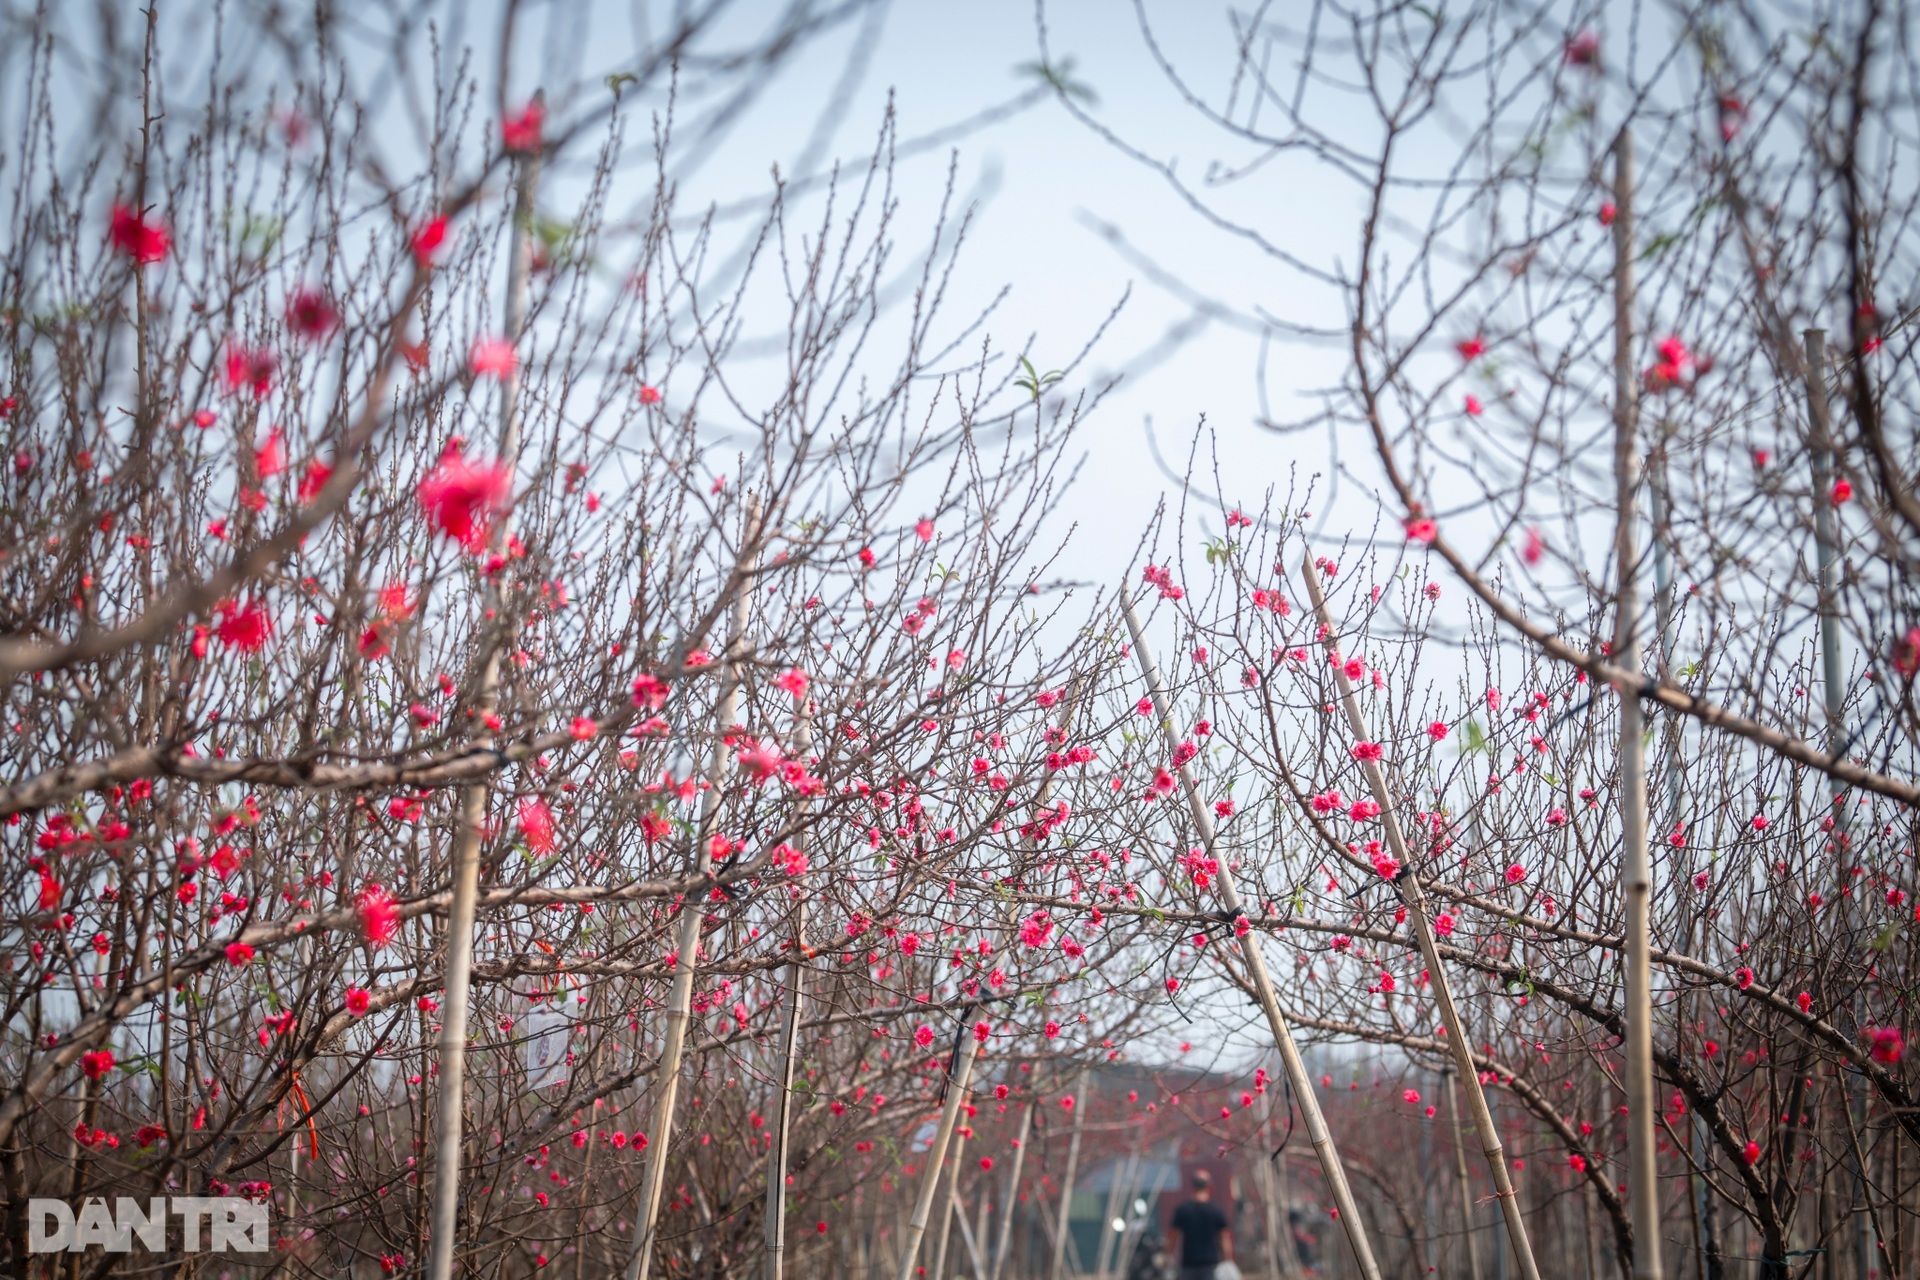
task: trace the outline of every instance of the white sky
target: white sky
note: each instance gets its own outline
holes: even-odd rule
[[[1178,467],[1201,420],[1215,433],[1230,498],[1257,505],[1264,487],[1327,468],[1325,435],[1281,437],[1257,427],[1259,338],[1244,329],[1214,321],[1151,368],[1140,359],[1195,315],[1099,233],[1095,223],[1114,224],[1135,247],[1200,289],[1248,315],[1254,307],[1340,326],[1340,302],[1329,293],[1316,300],[1298,276],[1275,268],[1224,232],[1209,232],[1161,178],[1104,143],[1050,99],[959,142],[958,189],[980,201],[947,317],[954,322],[1009,288],[989,330],[1001,348],[1031,346],[1042,370],[1064,366],[1132,286],[1132,297],[1094,353],[1063,387],[1073,392],[1127,374],[1082,429],[1076,448],[1087,455],[1082,479],[1058,511],[1059,530],[1079,524],[1065,565],[1075,577],[1114,583],[1156,503],[1175,488],[1150,458],[1146,425],[1151,420],[1169,459]],[[1035,81],[1015,68],[1038,57],[1033,7],[1022,0],[972,0],[964,5],[907,0],[893,6],[832,151],[847,160],[866,154],[889,92],[894,93],[903,140],[922,136],[1010,99]],[[1120,133],[1178,160],[1181,174],[1198,176],[1218,153],[1218,132],[1184,110],[1148,55],[1129,6],[1109,0],[1070,0],[1048,6],[1054,60],[1074,59],[1073,77],[1098,93],[1097,116]],[[815,118],[798,104],[824,102],[857,40],[851,30],[814,49],[683,191],[682,208],[751,190],[775,161],[789,174]],[[1353,191],[1302,191],[1279,172],[1263,175],[1242,204],[1256,208],[1262,232],[1328,265],[1355,240]],[[1166,46],[1170,55],[1194,63],[1209,94],[1222,93],[1228,48],[1224,12],[1208,6],[1158,6],[1160,18],[1189,14]],[[917,248],[910,229],[931,225],[952,149],[943,147],[902,164],[901,249]],[[1270,350],[1265,373],[1275,413],[1300,412],[1299,391],[1326,379],[1315,363],[1340,359],[1308,344],[1288,343]],[[1371,527],[1374,504],[1348,487],[1328,533]]]

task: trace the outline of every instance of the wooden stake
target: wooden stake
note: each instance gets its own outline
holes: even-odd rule
[[[1082,1066],[1076,1087],[1076,1103],[1060,1199],[1060,1208],[1048,1280],[1062,1280],[1068,1243],[1073,1186],[1077,1175],[1082,1133],[1082,1119],[1086,1110],[1086,1092],[1089,1080],[1089,1068]]]
[[[952,1154],[952,1170],[947,1183],[947,1197],[936,1247],[934,1268],[931,1274],[938,1280],[943,1280],[947,1274],[946,1265],[953,1223],[956,1216],[964,1216],[956,1212],[957,1196],[956,1189],[961,1169],[963,1168],[966,1134],[963,1132],[957,1135]]]
[[[1656,1146],[1657,1105],[1653,1083],[1650,931],[1651,861],[1647,838],[1647,799],[1641,688],[1619,684],[1622,856],[1622,888],[1626,919],[1626,1065],[1628,1108],[1630,1210],[1634,1237],[1633,1280],[1662,1280]],[[1623,669],[1637,670],[1641,662],[1637,592],[1636,499],[1640,468],[1637,434],[1637,393],[1633,345],[1633,146],[1631,132],[1623,129],[1614,146],[1615,346],[1615,458],[1617,489],[1616,561],[1619,578],[1613,652]]]
[[[795,1073],[804,984],[806,911],[805,882],[801,881],[802,895],[794,906],[793,960],[788,969],[789,983],[777,1070],[778,1093],[774,1108],[765,1215],[765,1255],[763,1272],[765,1280],[782,1280],[785,1243],[786,1198],[785,1193],[793,1083]],[[795,756],[805,760],[812,746],[812,726],[805,693],[796,695]],[[803,797],[799,806],[803,815],[809,807],[809,799]],[[795,845],[804,850],[804,841],[796,836]]]
[[[490,794],[486,781],[477,781],[462,788],[451,854],[453,896],[449,911],[441,1031],[439,1093],[427,1280],[450,1280],[458,1229],[473,932],[477,910],[479,859]],[[531,153],[515,160],[515,202],[510,229],[508,274],[502,330],[516,344],[525,325],[539,156]],[[520,381],[518,360],[502,382],[498,465],[512,469],[516,464],[521,435],[517,404]],[[501,641],[488,642],[477,688],[475,719],[480,724],[492,713],[499,679]],[[489,549],[498,555],[507,545],[511,521],[502,515],[490,530]],[[497,614],[498,592],[491,577],[486,588],[490,615]],[[483,731],[473,744],[487,746],[492,738]]]
[[[970,1089],[971,1077],[980,1042],[964,1024],[960,1030],[962,1045],[958,1060],[949,1078],[947,1094],[928,1155],[928,1162],[903,1244],[899,1280],[914,1280],[917,1255],[930,1219],[936,1190],[960,1110]],[[992,967],[1002,967],[1008,962],[1008,953],[1003,951]],[[955,1174],[956,1186],[959,1171],[956,1159]]]
[[[1018,1189],[1033,1117],[1039,1101],[1035,1099],[1029,1103],[1022,1117],[1008,1181],[1008,1188],[999,1225],[998,1242],[992,1258],[989,1280],[999,1280],[1010,1248],[1014,1206],[1018,1203]]]
[[[627,1280],[646,1280],[650,1271],[660,1201],[670,1156],[700,937],[706,913],[698,890],[691,890],[681,907],[674,977],[666,1018],[666,1030],[656,1080],[657,1099],[652,1114],[653,1138],[640,1201],[634,1248],[625,1273]],[[694,838],[695,873],[702,876],[712,871],[711,840],[718,826],[728,754],[725,736],[737,719],[740,687],[737,663],[749,618],[753,591],[744,584],[733,601],[709,762],[701,814]],[[760,538],[759,503],[753,500],[743,526],[744,577],[750,579]]]
[[[1431,926],[1427,903],[1379,760],[1363,760],[1358,762],[1380,813],[1389,851],[1400,867],[1393,882],[1406,909],[1408,922],[1428,971],[1453,1061],[1466,1090],[1477,1136],[1490,1171],[1522,1280],[1541,1280],[1499,1138],[1472,1055],[1469,1039],[1461,1020]],[[1310,552],[1301,567],[1325,648],[1337,657],[1339,640]],[[1336,661],[1332,666],[1348,725],[1357,742],[1371,740],[1371,734],[1345,667]]]
[[[1482,1280],[1474,1226],[1473,1199],[1465,1150],[1464,1133],[1454,1080],[1454,1071],[1443,1072],[1453,1133],[1453,1144],[1456,1176],[1458,1180],[1463,1214],[1462,1234],[1468,1257],[1468,1276],[1473,1280]]]
[[[1380,1280],[1380,1272],[1339,1155],[1291,1031],[1279,1007],[1255,932],[1238,939],[1248,973],[1269,1026],[1326,1180],[1362,1280]],[[1183,763],[1176,767],[1196,828],[1209,857],[1218,862],[1217,896],[1228,920],[1244,914],[1227,859],[1220,856],[1211,816],[1199,795],[1190,769]],[[1178,747],[1169,700],[1137,615],[1130,591],[1122,587],[1121,596],[1124,617],[1171,757]]]

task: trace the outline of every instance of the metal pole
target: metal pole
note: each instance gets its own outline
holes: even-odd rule
[[[1362,1280],[1380,1280],[1380,1272],[1340,1158],[1292,1033],[1279,1007],[1258,940],[1257,932],[1238,939],[1249,975],[1302,1112],[1310,1140],[1321,1165]],[[1229,920],[1244,914],[1227,858],[1220,857],[1211,815],[1198,793],[1190,768],[1184,763],[1176,766],[1197,831],[1209,857],[1218,862],[1217,896]],[[1177,747],[1169,700],[1139,621],[1130,591],[1121,589],[1122,610],[1171,756]]]
[[[1634,1237],[1633,1280],[1662,1280],[1653,1068],[1650,931],[1651,861],[1646,828],[1647,797],[1640,687],[1623,683],[1617,688],[1620,704],[1621,819],[1623,846],[1622,885],[1626,919],[1626,1066],[1628,1102],[1630,1208]],[[1640,665],[1634,501],[1640,478],[1633,340],[1633,149],[1631,133],[1623,129],[1615,144],[1615,402],[1617,505],[1616,556],[1619,581],[1613,652],[1622,667],[1634,672]]]
[[[626,1280],[645,1280],[650,1272],[659,1208],[670,1156],[701,930],[706,917],[699,889],[692,889],[681,906],[674,976],[666,1018],[666,1031],[657,1073],[657,1096],[652,1115],[654,1138],[646,1168],[635,1231],[635,1244],[626,1269]],[[740,690],[738,660],[750,614],[753,593],[750,585],[741,588],[732,604],[729,638],[720,675],[721,688],[715,711],[715,732],[709,756],[706,791],[694,840],[695,876],[709,874],[712,864],[710,841],[718,824],[728,752],[725,736],[737,718]],[[760,536],[760,514],[758,501],[751,501],[743,527],[742,553],[750,574]]]
[[[463,787],[451,853],[453,895],[448,917],[433,1193],[429,1234],[428,1280],[451,1280],[458,1227],[464,1115],[464,1090],[474,925],[477,911],[479,859],[489,799],[488,783],[480,780]],[[526,322],[528,281],[531,268],[535,189],[540,161],[536,152],[515,159],[515,200],[509,235],[509,256],[503,327],[508,340],[517,343]],[[516,463],[521,435],[518,412],[519,361],[501,382],[499,463],[511,469]],[[492,712],[499,679],[500,640],[488,641],[477,690],[475,722],[484,726],[473,745],[486,746],[492,739],[484,730],[485,717]],[[496,554],[506,547],[510,521],[502,515],[490,529],[489,548]],[[498,614],[498,589],[490,577],[485,588],[490,615]]]
[[[1366,760],[1358,762],[1379,811],[1389,849],[1400,867],[1394,883],[1407,912],[1407,922],[1426,965],[1456,1070],[1467,1084],[1467,1097],[1481,1147],[1490,1171],[1522,1280],[1541,1280],[1496,1126],[1495,1126],[1431,926],[1427,905],[1380,761]],[[1327,651],[1338,654],[1339,638],[1310,552],[1301,565],[1309,596]],[[1333,670],[1347,722],[1357,741],[1371,741],[1371,734],[1351,681],[1342,665],[1334,663]]]

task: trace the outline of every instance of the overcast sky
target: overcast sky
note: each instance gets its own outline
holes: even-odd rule
[[[1247,319],[1258,309],[1340,326],[1339,298],[1267,262],[1230,234],[1208,228],[1160,176],[1101,139],[1048,97],[1025,110],[902,164],[901,246],[933,220],[950,158],[959,153],[957,188],[977,207],[949,317],[957,319],[1008,290],[988,328],[1003,349],[1031,345],[1042,370],[1065,365],[1125,298],[1119,316],[1065,388],[1075,393],[1120,377],[1118,387],[1090,418],[1079,440],[1086,470],[1058,516],[1081,527],[1066,562],[1074,575],[1113,583],[1153,507],[1176,488],[1149,455],[1147,423],[1177,469],[1202,421],[1214,434],[1231,499],[1257,503],[1265,486],[1326,469],[1325,434],[1282,437],[1259,428],[1261,338],[1244,324],[1214,319],[1158,282],[1149,261]],[[867,153],[891,92],[904,141],[968,120],[1034,86],[1038,44],[1033,5],[1025,0],[973,0],[962,5],[906,0],[887,11],[830,151],[845,160]],[[1222,152],[1219,132],[1185,108],[1149,55],[1130,6],[1109,0],[1058,0],[1047,7],[1052,56],[1093,92],[1098,120],[1197,179]],[[867,36],[852,29],[813,49],[684,188],[682,208],[754,189],[775,161],[790,175],[817,118]],[[1277,168],[1229,197],[1257,216],[1263,232],[1328,265],[1354,242],[1355,193],[1291,179]],[[1157,33],[1166,51],[1215,99],[1223,97],[1231,50],[1224,10],[1190,4],[1153,10],[1185,20]],[[1265,350],[1266,397],[1275,414],[1301,413],[1301,392],[1326,380],[1315,363],[1340,359],[1320,346],[1290,341]],[[1329,534],[1371,528],[1375,513],[1370,494],[1344,489]],[[1123,248],[1102,231],[1108,226],[1126,239]]]

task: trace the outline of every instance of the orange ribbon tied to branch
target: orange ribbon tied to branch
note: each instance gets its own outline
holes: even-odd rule
[[[311,1158],[317,1161],[320,1157],[320,1147],[317,1126],[313,1113],[313,1108],[296,1073],[291,1079],[291,1092],[304,1114],[309,1134]]]

